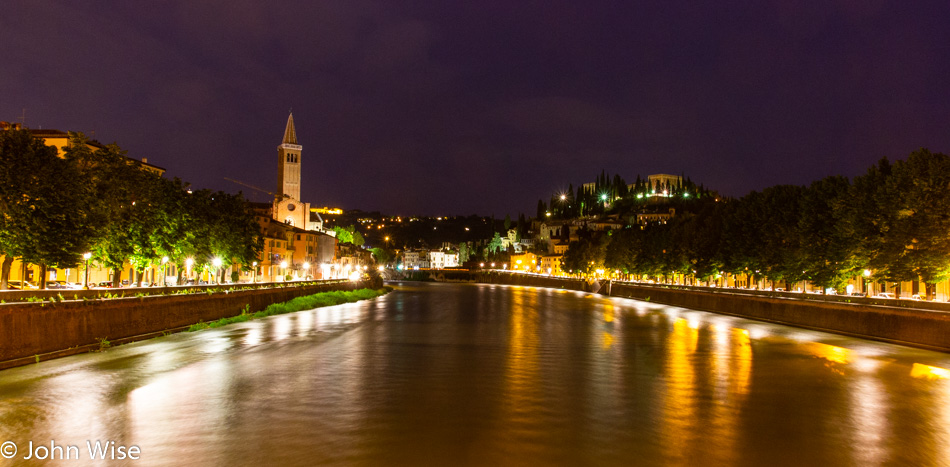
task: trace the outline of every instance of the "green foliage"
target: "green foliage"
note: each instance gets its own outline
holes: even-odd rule
[[[388,293],[391,289],[380,288],[382,289],[361,289],[353,291],[341,291],[323,292],[311,295],[295,298],[289,301],[270,305],[263,310],[250,314],[250,304],[246,304],[240,315],[206,323],[201,321],[189,327],[190,332],[219,327],[234,323],[276,315],[352,302],[374,298]]]
[[[89,199],[85,194],[75,165],[57,155],[57,149],[33,137],[28,130],[0,130],[0,221],[0,254],[10,257],[19,257],[24,262],[69,268],[78,264],[80,256],[89,244],[89,237],[96,226],[87,222],[84,208]]]
[[[101,337],[103,338],[96,338],[97,341],[99,346],[98,351],[102,351],[107,349],[111,347],[111,342],[105,337]]]
[[[589,274],[593,273],[598,269],[603,269],[606,255],[607,245],[610,237],[604,236],[593,238],[589,237],[580,239],[579,241],[571,242],[564,256],[562,268],[577,273],[582,273]]]
[[[390,263],[392,260],[394,255],[392,251],[385,248],[377,247],[370,250],[375,261],[379,264],[384,265]]]
[[[724,274],[746,274],[765,278],[773,282],[795,282],[807,280],[824,289],[841,289],[849,278],[866,268],[873,270],[873,279],[899,282],[919,279],[928,285],[927,295],[933,297],[936,282],[950,279],[950,169],[950,157],[922,149],[893,164],[884,159],[851,183],[846,177],[829,177],[805,186],[778,185],[735,199],[720,200],[705,195],[687,180],[682,187],[663,187],[674,191],[695,189],[697,199],[668,222],[634,226],[611,235],[590,231],[571,244],[564,258],[563,269],[587,274],[600,267],[648,277],[679,273],[706,280]],[[578,202],[590,201],[591,190],[578,190]],[[650,188],[638,179],[632,192]],[[603,185],[608,178],[602,174],[597,183]],[[605,185],[615,190],[617,184]]]
[[[253,211],[242,196],[204,190],[191,192],[179,179],[167,180],[141,167],[114,144],[94,149],[81,133],[69,133],[70,142],[62,158],[56,156],[56,148],[48,146],[25,130],[0,131],[0,213],[0,253],[29,263],[58,267],[72,267],[81,262],[81,255],[87,251],[92,253],[94,264],[119,271],[127,260],[138,273],[159,263],[165,255],[175,264],[183,265],[186,257],[193,257],[199,271],[217,255],[228,265],[236,262],[249,266],[259,256],[263,243]]]
[[[488,251],[492,254],[495,254],[500,252],[502,248],[503,243],[500,234],[497,232],[495,232],[493,237],[487,247]]]

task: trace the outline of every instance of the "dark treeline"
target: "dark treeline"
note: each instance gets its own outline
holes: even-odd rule
[[[678,275],[688,281],[711,281],[723,275],[746,275],[752,283],[761,278],[775,284],[808,281],[822,289],[842,290],[849,279],[869,269],[871,280],[897,283],[918,280],[926,284],[928,299],[935,297],[935,283],[950,278],[950,157],[922,149],[893,164],[885,158],[853,181],[841,176],[830,176],[806,186],[779,185],[735,199],[707,197],[695,200],[668,222],[634,226],[608,233],[582,232],[580,241],[572,242],[564,260],[564,268],[575,273],[590,273],[602,269],[664,280]]]
[[[262,249],[259,227],[249,206],[242,196],[206,190],[191,190],[178,179],[169,180],[140,166],[114,144],[92,150],[81,133],[70,133],[70,144],[61,158],[56,147],[48,146],[25,130],[0,130],[0,254],[4,255],[0,288],[6,288],[13,259],[41,266],[41,281],[47,267],[72,268],[82,262],[84,253],[91,253],[91,263],[119,271],[127,260],[139,273],[167,258],[170,263],[179,265],[179,277],[186,258],[192,258],[197,271],[209,267],[215,257],[222,259],[222,270],[237,262],[248,269]]]

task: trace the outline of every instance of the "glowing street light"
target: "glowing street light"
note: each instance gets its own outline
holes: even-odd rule
[[[256,277],[258,261],[254,261],[252,264],[253,268],[253,274],[252,283],[256,283]]]
[[[163,287],[167,285],[166,283],[167,279],[167,264],[169,260],[168,256],[163,256],[162,261],[161,259],[162,265],[162,269],[163,279],[162,283]]]
[[[283,261],[280,263],[281,273],[281,279],[282,281],[286,280],[286,269],[288,264],[287,261]]]
[[[216,257],[212,260],[212,263],[216,270],[215,273],[217,277],[217,283],[222,283],[221,272],[222,261],[220,258]]]
[[[91,253],[87,252],[83,254],[83,258],[85,261],[85,273],[84,286],[84,290],[88,290],[89,288],[88,284],[89,270],[89,261],[91,257]]]

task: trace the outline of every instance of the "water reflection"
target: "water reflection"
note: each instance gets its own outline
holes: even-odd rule
[[[649,303],[574,292],[519,287],[430,284],[407,284],[382,299],[279,316],[196,333],[178,335],[0,372],[0,438],[20,441],[48,439],[78,444],[88,439],[113,439],[142,446],[142,465],[272,464],[403,465],[621,465],[640,464],[753,465],[938,465],[950,463],[950,361],[947,355]]]

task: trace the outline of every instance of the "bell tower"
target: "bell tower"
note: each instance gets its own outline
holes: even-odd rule
[[[302,150],[302,146],[298,144],[292,112],[291,112],[288,118],[282,142],[278,147],[278,194],[283,194],[291,197],[296,200],[300,200],[300,182],[301,176],[300,159]]]

